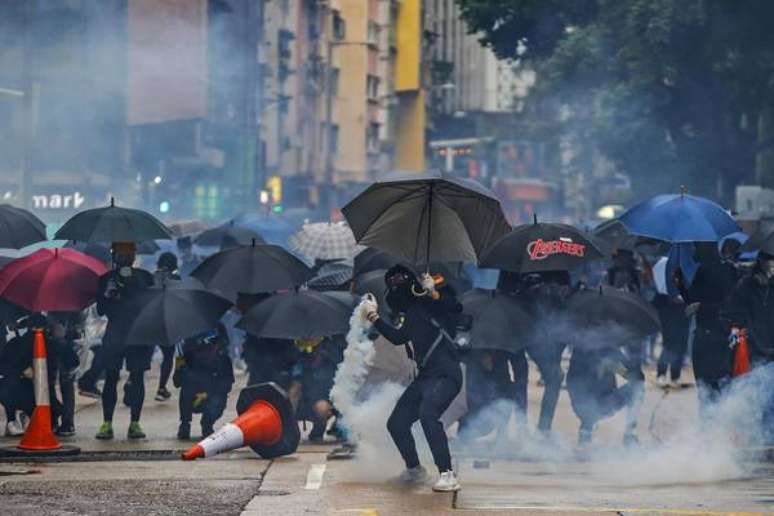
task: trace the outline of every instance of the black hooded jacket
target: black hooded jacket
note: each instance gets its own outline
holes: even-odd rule
[[[439,290],[440,297],[436,300],[429,297],[413,297],[407,300],[401,312],[402,322],[396,327],[381,319],[375,321],[374,326],[380,334],[397,346],[412,342],[414,359],[419,366],[419,376],[444,375],[457,375],[459,370],[459,358],[448,339],[444,339],[434,350],[423,366],[426,357],[441,331],[432,321],[436,322],[453,335],[453,330],[450,326],[449,321],[454,314],[462,313],[462,308],[452,290],[447,288]]]
[[[749,340],[752,360],[774,361],[774,279],[768,278],[756,269],[754,273],[740,280],[726,308],[728,318],[735,324],[745,327],[749,330],[751,338]]]

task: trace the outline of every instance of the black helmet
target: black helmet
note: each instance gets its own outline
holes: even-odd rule
[[[168,252],[163,252],[159,257],[157,261],[157,268],[173,271],[178,268],[178,260],[175,254]]]

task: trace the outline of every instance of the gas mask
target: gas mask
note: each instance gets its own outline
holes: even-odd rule
[[[131,276],[133,272],[132,267],[134,260],[134,256],[130,255],[116,255],[114,259],[115,268],[120,276],[123,278],[127,278]]]

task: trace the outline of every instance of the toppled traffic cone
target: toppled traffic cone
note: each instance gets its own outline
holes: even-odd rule
[[[751,368],[749,352],[748,335],[746,330],[743,329],[739,331],[734,349],[734,355],[732,373],[733,377],[741,376],[750,372]]]
[[[230,423],[225,425],[216,432],[192,447],[182,455],[182,460],[192,460],[209,457],[244,446],[249,446],[260,456],[268,459],[295,453],[300,440],[300,434],[293,407],[284,391],[272,382],[245,387],[241,392],[237,404],[238,417]]]
[[[80,452],[79,448],[72,446],[62,446],[54,435],[51,426],[52,416],[49,393],[47,362],[47,353],[43,329],[33,329],[34,338],[33,343],[33,371],[34,393],[36,405],[29,424],[18,447],[7,447],[0,450],[0,456],[39,455],[56,456],[76,454]]]

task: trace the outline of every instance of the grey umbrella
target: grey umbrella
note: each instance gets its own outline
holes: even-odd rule
[[[534,321],[521,307],[513,297],[497,294],[493,290],[475,289],[464,294],[460,299],[465,313],[473,316],[473,324],[471,334],[471,348],[476,349],[490,349],[514,352],[524,349],[528,336],[532,334]]]
[[[342,210],[359,244],[366,245],[387,251],[412,264],[417,265],[438,261],[476,262],[482,252],[510,230],[498,200],[493,193],[475,181],[445,176],[438,172],[418,175],[396,174],[374,183],[349,203]]]

